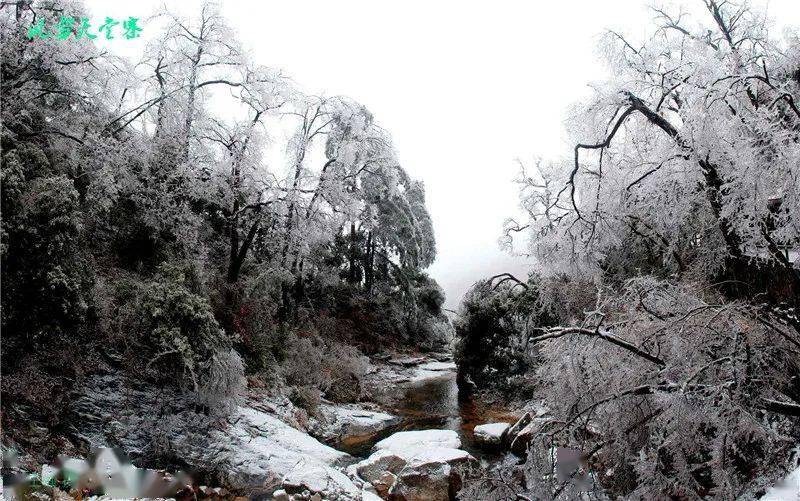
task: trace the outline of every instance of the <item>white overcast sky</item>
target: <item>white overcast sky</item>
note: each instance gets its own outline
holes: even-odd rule
[[[308,93],[349,96],[369,107],[378,122],[392,134],[401,162],[411,175],[424,181],[437,239],[438,259],[429,271],[446,290],[448,307],[455,308],[465,290],[478,278],[510,270],[524,276],[528,267],[521,258],[512,258],[499,250],[497,242],[504,219],[515,213],[519,204],[512,181],[516,172],[515,158],[528,159],[537,155],[556,157],[569,150],[561,127],[567,106],[589,93],[587,83],[603,79],[606,72],[595,51],[597,36],[606,28],[613,28],[640,39],[651,16],[645,0],[466,1],[462,0],[335,0],[227,1],[221,2],[223,13],[257,63],[282,68]],[[92,19],[138,17],[145,18],[164,2],[158,0],[116,1],[88,0]],[[777,26],[800,25],[800,0],[753,0],[753,5],[764,7]],[[187,15],[198,11],[199,1],[166,1],[169,9]],[[143,42],[115,40],[108,46],[134,54]]]

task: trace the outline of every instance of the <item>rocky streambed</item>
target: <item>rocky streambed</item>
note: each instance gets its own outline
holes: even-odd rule
[[[373,437],[348,437],[338,447],[354,455],[364,455],[376,441],[393,432],[411,430],[440,429],[456,431],[464,449],[477,457],[491,459],[494,453],[487,450],[473,432],[475,426],[491,422],[515,422],[519,415],[491,402],[485,402],[467,395],[460,395],[456,381],[456,367],[447,353],[425,357],[408,356],[391,358],[373,363],[373,372],[367,377],[368,393],[379,406],[396,417],[398,421]]]
[[[364,383],[369,401],[343,405],[323,401],[314,417],[309,419],[285,397],[272,396],[257,388],[250,388],[245,400],[223,417],[205,415],[192,409],[178,392],[130,382],[115,373],[98,374],[89,380],[74,402],[75,428],[73,436],[93,448],[111,447],[123,451],[137,464],[180,464],[192,477],[193,485],[183,487],[195,497],[234,498],[232,493],[252,499],[303,500],[443,500],[452,499],[460,486],[459,467],[500,460],[511,425],[518,417],[494,405],[459,396],[454,364],[448,354],[422,356],[397,354],[374,357]],[[90,461],[75,460],[71,477],[93,481],[113,481],[117,493],[113,498],[144,496],[144,489],[125,479],[142,478],[134,466],[121,461],[94,464]]]
[[[500,443],[518,416],[496,406],[459,395],[454,364],[448,354],[425,356],[392,356],[376,358],[366,382],[370,403],[351,406],[322,405],[321,412],[322,418],[311,427],[311,433],[334,447],[351,455],[353,461],[344,469],[347,479],[360,491],[361,499],[428,500],[444,500],[453,499],[461,484],[459,468],[499,460],[505,448]],[[275,499],[314,499],[316,493],[320,499],[336,498],[329,487],[335,480],[328,477],[322,482],[323,470],[317,469],[313,476],[305,467],[300,474],[293,473],[284,477],[283,485],[273,493]]]

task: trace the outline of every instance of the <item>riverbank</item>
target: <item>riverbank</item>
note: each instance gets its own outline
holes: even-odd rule
[[[454,441],[436,454],[421,457],[409,447],[397,453],[397,458],[386,471],[396,476],[406,470],[389,471],[401,463],[413,468],[437,466],[440,484],[446,465],[468,459],[485,463],[498,460],[497,451],[484,449],[475,440],[473,429],[477,425],[515,417],[508,411],[459,394],[454,363],[450,354],[387,353],[371,357],[363,383],[365,390],[359,403],[344,404],[322,401],[312,417],[284,396],[272,394],[265,388],[250,384],[243,401],[223,419],[188,411],[177,393],[128,381],[117,374],[100,374],[91,378],[75,402],[75,414],[80,420],[80,440],[96,448],[111,443],[131,455],[135,464],[152,464],[154,446],[143,431],[158,425],[163,441],[158,450],[174,468],[185,468],[193,479],[187,489],[200,498],[233,498],[235,494],[268,499],[277,491],[283,490],[301,500],[303,491],[325,491],[325,499],[360,499],[369,497],[369,483],[360,478],[353,466],[371,458],[379,441],[403,432],[429,431],[454,437]],[[94,467],[89,459],[76,476],[89,475]],[[28,471],[42,471],[41,466],[29,464]],[[391,485],[384,482],[382,494],[386,496]]]
[[[368,399],[355,405],[339,406],[324,402],[320,409],[327,426],[315,421],[309,432],[334,448],[349,453],[355,461],[344,470],[352,482],[361,489],[364,500],[376,494],[380,498],[415,500],[450,499],[461,486],[460,468],[473,464],[486,467],[503,459],[503,454],[498,444],[487,442],[486,437],[476,436],[475,427],[500,421],[515,423],[518,415],[496,405],[488,404],[468,395],[459,394],[456,378],[456,367],[449,353],[422,355],[411,353],[380,354],[370,360],[370,368],[363,382]],[[294,492],[297,500],[300,483],[312,494],[314,490],[300,480],[293,480],[278,490],[278,497]]]

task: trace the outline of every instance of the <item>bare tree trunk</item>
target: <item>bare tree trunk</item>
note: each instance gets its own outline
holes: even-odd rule
[[[350,231],[349,261],[348,284],[356,284],[356,263],[357,259],[356,252],[356,227],[355,222],[351,222]]]
[[[374,244],[372,232],[370,230],[367,234],[365,249],[365,254],[363,260],[363,264],[365,279],[365,288],[368,294],[372,293],[371,292],[374,276],[373,266],[374,262]]]
[[[197,66],[202,55],[202,47],[198,47],[196,58],[193,62],[194,63],[191,71],[191,75],[189,84],[187,106],[184,128],[183,135],[183,142],[181,154],[181,157],[184,162],[187,162],[189,158],[189,153],[191,129],[193,123],[195,102],[195,97],[197,81]]]
[[[244,241],[238,249],[235,248],[234,243],[234,239],[231,240],[231,251],[227,277],[227,281],[232,284],[238,281],[243,263],[251,245],[259,229],[259,221],[255,221],[248,232]],[[238,235],[235,240],[238,244]]]
[[[158,61],[155,71],[155,75],[159,85],[159,101],[157,111],[157,118],[154,136],[157,140],[162,133],[164,117],[166,112],[165,107],[166,94],[165,87],[165,81],[161,71],[162,70],[163,56]]]
[[[285,266],[291,241],[291,232],[294,221],[295,206],[295,202],[293,201],[289,204],[286,218],[285,231],[285,242],[282,251],[281,260],[281,264]],[[295,170],[291,194],[294,196],[299,185],[299,181],[302,167],[302,159],[305,154],[300,154],[295,164]]]

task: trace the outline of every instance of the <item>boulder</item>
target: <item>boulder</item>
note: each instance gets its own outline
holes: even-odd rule
[[[500,448],[504,438],[510,427],[510,423],[500,422],[498,423],[490,423],[476,426],[473,431],[475,440],[478,445],[490,448]]]
[[[406,464],[403,469],[413,468],[419,465],[438,463],[454,466],[474,461],[476,459],[469,453],[461,449],[442,447],[414,447],[400,452],[406,460]]]
[[[454,478],[451,482],[451,474],[455,473],[449,465],[443,464],[432,464],[422,468],[417,468],[412,470],[404,471],[400,476],[389,492],[388,499],[394,501],[450,501],[451,495],[457,493],[458,481]],[[451,483],[455,484],[451,490]]]
[[[394,484],[389,491],[389,499],[397,501],[447,501],[454,498],[461,487],[461,478],[456,469],[456,465],[469,461],[474,461],[473,457],[464,451],[456,449],[435,448],[433,449],[418,450],[416,455],[408,459],[406,466],[400,471]]]
[[[307,491],[311,495],[317,495],[321,498],[328,499],[359,499],[361,495],[360,491],[346,475],[339,471],[328,466],[313,462],[302,462],[297,465],[287,474],[282,478],[282,486],[284,491],[289,494],[299,494]]]
[[[379,501],[382,499],[379,495],[375,487],[369,482],[365,482],[362,487],[362,492],[361,490],[362,497],[362,501]]]
[[[346,461],[350,456],[345,453],[323,444],[312,437],[287,425],[274,417],[247,407],[240,407],[234,419],[231,427],[216,434],[215,441],[226,445],[229,449],[227,478],[230,485],[242,487],[274,484],[277,480],[293,471],[298,464],[329,466],[337,465]]]
[[[362,494],[361,501],[383,501],[381,497],[376,493],[369,490],[362,490]]]
[[[527,412],[514,423],[508,430],[502,442],[503,448],[509,448],[514,440],[524,428],[528,426],[533,420],[543,418],[548,412],[547,408],[541,405],[537,405],[533,410]]]
[[[389,448],[380,449],[356,465],[357,476],[373,486],[379,495],[397,500],[425,500],[450,499],[460,488],[461,479],[454,467],[477,460],[465,450],[449,447],[426,446],[423,441],[411,440],[408,435],[404,439],[389,443]],[[419,438],[419,435],[411,435],[410,438]]]
[[[289,501],[289,496],[287,492],[283,489],[280,489],[273,492],[273,501]]]
[[[367,437],[376,435],[399,422],[399,418],[393,415],[364,409],[353,405],[337,405],[325,403],[319,406],[320,419],[313,420],[310,433],[327,441],[336,441],[340,442],[351,437]]]
[[[461,441],[456,432],[452,430],[421,430],[398,432],[376,443],[374,447],[377,451],[384,449],[394,451],[418,447],[420,446],[429,448],[440,447],[458,449],[461,445]]]
[[[356,464],[356,473],[362,479],[373,484],[379,479],[384,472],[398,473],[404,467],[407,461],[403,456],[389,450],[384,449],[376,452],[366,459]]]
[[[516,433],[510,444],[510,448],[511,452],[518,456],[522,457],[526,456],[534,435],[539,426],[539,422],[533,421],[525,426]]]
[[[431,477],[431,471],[435,465],[453,465],[474,460],[470,454],[460,449],[442,448],[435,448],[431,449],[419,446],[394,451],[386,450],[379,450],[366,459],[356,465],[357,474],[360,478],[373,485],[379,495],[386,497],[397,482],[399,475],[404,475],[410,479],[416,479],[416,475],[422,475],[426,478]],[[422,480],[413,480],[413,485],[421,486]],[[406,468],[409,463],[413,464],[413,468]]]

